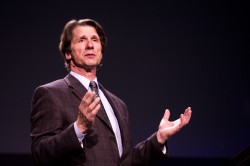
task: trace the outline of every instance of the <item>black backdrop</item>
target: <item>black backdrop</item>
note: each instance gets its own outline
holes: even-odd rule
[[[39,85],[64,77],[67,73],[63,65],[63,61],[58,50],[59,37],[65,23],[71,19],[92,18],[101,23],[108,37],[108,46],[104,55],[103,66],[98,73],[98,79],[108,89],[124,100],[128,105],[134,144],[142,141],[156,130],[166,108],[170,108],[172,121],[180,115],[186,107],[191,106],[193,111],[191,122],[184,130],[173,137],[169,141],[170,157],[191,158],[231,158],[249,145],[250,135],[250,97],[249,78],[250,74],[248,57],[249,53],[249,19],[248,6],[242,2],[220,1],[188,1],[160,2],[148,0],[142,1],[80,1],[33,1],[29,2],[21,1],[15,2],[2,0],[0,13],[1,21],[1,55],[2,59],[1,82],[1,103],[0,129],[1,133],[0,154],[30,154],[30,124],[29,120],[30,110],[30,103],[33,91]],[[134,81],[139,82],[140,88],[132,86]]]

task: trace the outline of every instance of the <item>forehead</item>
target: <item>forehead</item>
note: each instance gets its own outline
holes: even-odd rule
[[[95,28],[91,26],[85,25],[83,26],[77,26],[76,29],[75,27],[73,31],[73,35],[74,37],[89,36],[98,36],[98,35]]]

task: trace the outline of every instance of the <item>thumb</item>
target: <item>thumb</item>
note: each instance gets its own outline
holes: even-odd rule
[[[170,111],[167,109],[166,108],[163,119],[168,121],[170,116]]]

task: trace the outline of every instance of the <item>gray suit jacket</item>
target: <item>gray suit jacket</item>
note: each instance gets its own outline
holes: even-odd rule
[[[161,152],[161,146],[158,144],[155,133],[146,140],[132,147],[131,135],[129,129],[128,112],[125,103],[117,97],[108,91],[99,83],[99,86],[112,106],[118,121],[121,133],[123,149],[123,153],[120,158],[119,155],[114,133],[105,114],[101,111],[98,112],[93,125],[84,139],[84,147],[82,149],[75,133],[73,124],[76,120],[78,115],[78,109],[81,99],[87,91],[83,85],[74,77],[69,74],[64,78],[38,87],[34,92],[32,102],[31,122],[32,154],[35,165],[75,165],[98,166],[115,166],[120,165],[124,166],[139,165],[149,165],[156,160],[167,157]]]

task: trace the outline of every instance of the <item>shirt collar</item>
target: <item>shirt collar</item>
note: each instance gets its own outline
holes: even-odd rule
[[[80,81],[82,84],[86,89],[91,89],[89,88],[90,80],[83,76],[75,72],[71,71],[70,70],[70,74]],[[97,77],[94,77],[96,78],[92,81],[95,81],[99,89],[98,80],[97,82]]]

